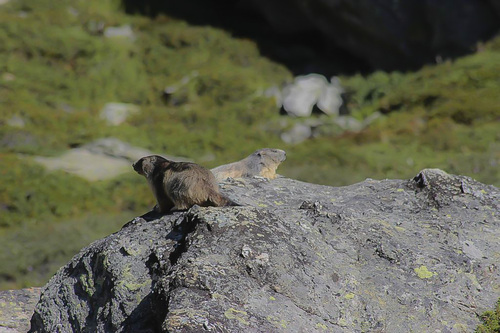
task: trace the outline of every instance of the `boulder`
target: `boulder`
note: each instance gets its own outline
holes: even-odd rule
[[[500,250],[500,189],[477,182],[468,177],[451,175],[437,169],[426,169],[410,180],[367,180],[350,186],[334,187],[311,184],[285,178],[270,180],[256,178],[230,180],[222,184],[222,192],[243,205],[239,207],[203,208],[195,206],[187,211],[158,216],[151,212],[128,223],[119,231],[84,248],[50,280],[43,290],[31,321],[31,332],[375,332],[472,332],[479,322],[478,315],[494,306],[500,295],[500,273],[498,265]]]
[[[38,162],[49,170],[62,170],[69,173],[74,174],[90,181],[97,181],[114,178],[122,174],[131,172],[131,164],[142,157],[155,154],[149,150],[134,146],[115,138],[102,138],[79,147],[70,149],[59,156],[54,157],[38,156],[34,156],[34,161]],[[188,161],[188,158],[166,155],[161,155],[171,160],[178,161]]]
[[[342,96],[343,90],[338,79],[335,77],[332,78],[330,84],[323,75],[317,74],[309,74],[302,76],[297,76],[292,83],[285,86],[282,93],[282,107],[286,113],[293,116],[304,117],[310,116],[315,107],[320,111],[329,115],[338,115],[342,102]]]

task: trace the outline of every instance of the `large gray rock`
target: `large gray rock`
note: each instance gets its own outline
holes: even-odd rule
[[[493,307],[500,295],[500,274],[498,264],[500,252],[500,189],[477,182],[467,177],[450,175],[440,170],[425,169],[413,180],[370,180],[344,187],[328,187],[282,178],[270,181],[263,179],[233,180],[223,184],[223,191],[243,207],[206,208],[194,207],[189,210],[159,217],[149,213],[128,223],[118,232],[93,243],[78,254],[51,279],[44,289],[31,321],[31,332],[375,332],[470,332],[478,325],[478,314]]]

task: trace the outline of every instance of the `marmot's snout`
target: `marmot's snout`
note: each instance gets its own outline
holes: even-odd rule
[[[283,155],[282,156],[281,162],[285,160],[286,160],[286,152],[283,150],[279,150],[277,151],[282,152]]]

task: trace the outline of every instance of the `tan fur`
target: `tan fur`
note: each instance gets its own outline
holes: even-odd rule
[[[214,175],[207,169],[194,163],[170,161],[160,156],[152,155],[142,158],[132,165],[134,170],[145,177],[148,181],[150,187],[157,201],[157,210],[162,213],[177,210],[184,210],[188,209],[194,205],[205,206],[221,206],[238,205],[221,194]]]
[[[257,176],[264,177],[270,179],[274,179],[277,177],[276,170],[281,162],[283,162],[286,158],[286,152],[282,150],[278,149],[263,148],[256,151],[244,159],[239,161],[224,165],[211,169],[217,180],[217,181],[221,181],[230,177],[233,178],[239,178]]]

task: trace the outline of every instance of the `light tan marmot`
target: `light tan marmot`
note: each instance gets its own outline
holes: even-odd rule
[[[277,177],[276,170],[280,163],[286,159],[286,152],[279,149],[264,148],[256,151],[247,157],[237,162],[227,164],[211,169],[217,180],[217,181],[221,181],[229,177],[236,178],[259,176],[274,180]]]
[[[208,169],[194,163],[184,162],[175,162],[156,155],[150,155],[142,158],[133,164],[134,170],[141,175],[145,176],[150,186],[157,201],[157,207],[154,208],[161,213],[178,210],[184,210],[188,209],[194,205],[205,206],[236,206],[239,205],[224,196],[220,193],[218,185],[214,176]]]

